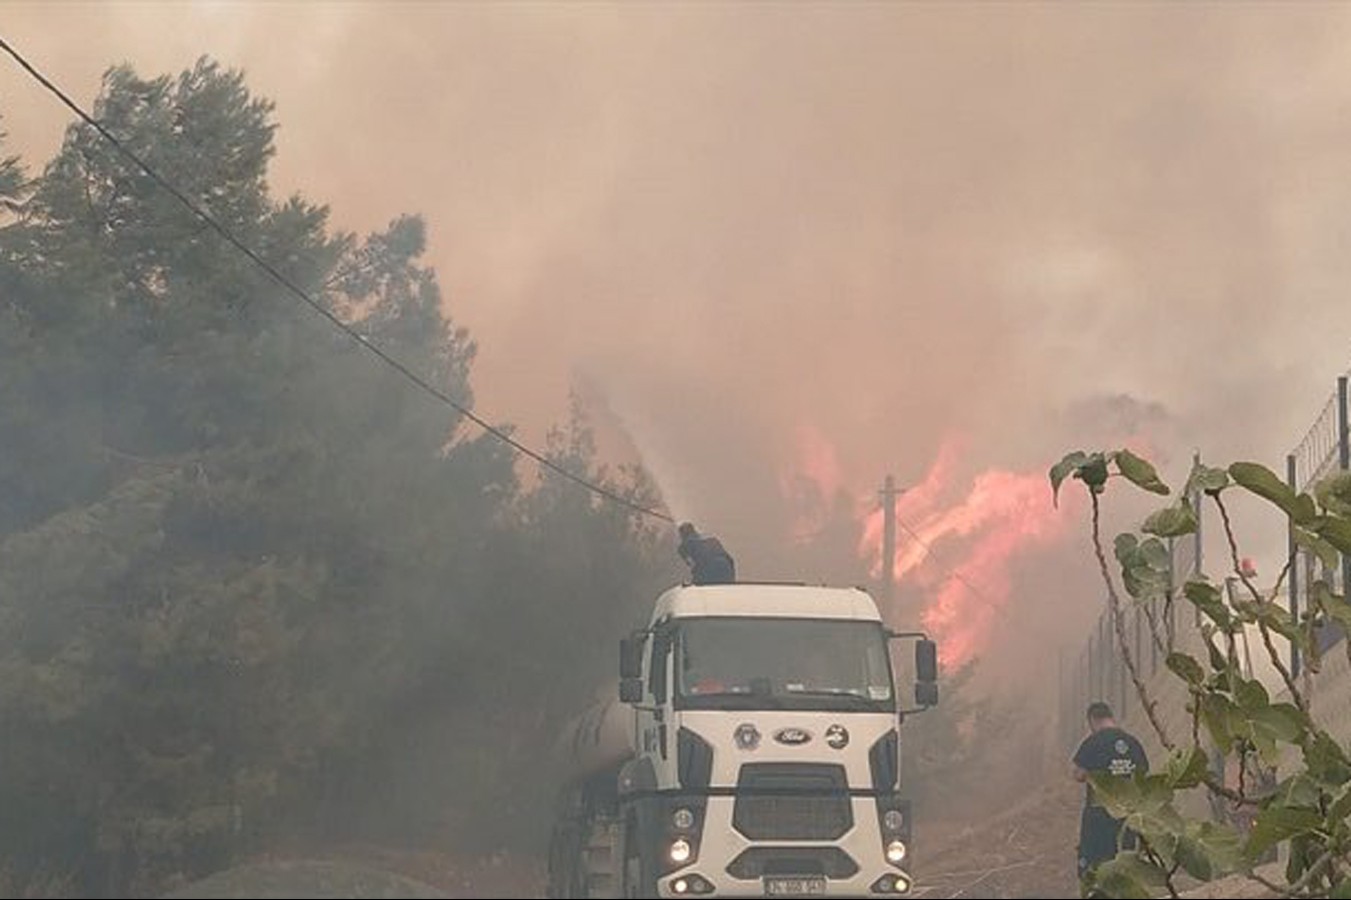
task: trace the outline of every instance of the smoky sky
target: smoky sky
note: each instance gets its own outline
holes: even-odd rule
[[[575,385],[629,430],[681,516],[696,517],[744,549],[744,567],[782,576],[791,563],[764,535],[784,535],[780,472],[796,459],[795,435],[805,426],[830,438],[851,491],[871,492],[889,470],[903,482],[921,477],[944,439],[957,434],[969,449],[964,465],[1038,471],[1064,450],[1130,433],[1157,446],[1176,480],[1192,451],[1281,462],[1351,358],[1351,178],[1351,8],[1338,4],[962,4],[795,3],[617,4],[203,3],[3,4],[0,30],[84,102],[93,98],[102,69],[125,60],[144,75],[180,70],[202,53],[246,70],[252,90],[276,101],[279,127],[273,189],[330,203],[336,225],[368,231],[407,211],[424,213],[450,313],[480,341],[473,381],[480,410],[538,442]],[[51,153],[69,117],[7,64],[0,67],[0,110],[11,148],[37,164]]]

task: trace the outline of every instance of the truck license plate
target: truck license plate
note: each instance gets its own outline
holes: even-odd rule
[[[826,894],[826,880],[820,877],[790,878],[764,877],[764,888],[766,896],[791,896],[822,895]]]

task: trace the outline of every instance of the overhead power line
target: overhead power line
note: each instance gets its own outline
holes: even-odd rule
[[[974,594],[994,606],[992,599],[980,588],[963,574],[959,569],[953,568],[949,570],[949,577],[954,578],[961,582]],[[897,524],[913,538],[930,556],[934,556],[932,546],[898,516],[896,520]]]
[[[906,489],[898,489],[892,476],[887,474],[881,491],[883,519],[882,558],[883,587],[885,599],[889,604],[894,598],[895,582],[894,562],[895,554],[895,528],[897,524],[916,541],[929,557],[934,558],[933,547],[896,514],[896,498],[904,493]],[[957,579],[974,594],[989,604],[991,599],[959,570],[954,568],[949,571],[948,577]]]
[[[500,428],[493,425],[416,373],[405,364],[360,333],[259,255],[218,220],[159,173],[72,99],[6,40],[0,36],[0,46],[21,68],[166,192],[280,285],[332,325],[421,390],[465,417],[492,436],[561,477],[605,499],[625,507],[638,514],[666,522],[675,521],[667,512],[645,506],[568,469],[519,441]]]

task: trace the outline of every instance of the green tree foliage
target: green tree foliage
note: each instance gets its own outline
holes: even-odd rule
[[[1177,896],[1176,878],[1181,872],[1204,882],[1237,871],[1284,897],[1351,897],[1351,756],[1313,716],[1279,649],[1287,640],[1299,648],[1313,667],[1318,665],[1317,631],[1330,625],[1351,626],[1351,607],[1326,574],[1310,585],[1311,610],[1298,622],[1275,600],[1293,561],[1288,562],[1270,595],[1261,593],[1242,565],[1225,494],[1240,489],[1267,500],[1287,518],[1295,540],[1335,570],[1338,553],[1351,553],[1351,523],[1347,475],[1335,475],[1310,494],[1296,492],[1262,464],[1240,461],[1223,470],[1196,464],[1180,499],[1150,515],[1140,528],[1146,536],[1124,533],[1114,541],[1121,589],[1111,574],[1100,533],[1100,498],[1111,479],[1121,478],[1156,494],[1170,493],[1150,464],[1126,451],[1069,454],[1050,471],[1054,491],[1070,478],[1083,482],[1091,497],[1093,539],[1116,628],[1118,650],[1134,682],[1148,720],[1170,755],[1156,773],[1128,780],[1094,776],[1094,787],[1108,809],[1142,837],[1140,850],[1120,853],[1096,872],[1096,887],[1107,897]],[[1187,685],[1190,735],[1170,735],[1165,728],[1145,682],[1139,677],[1124,628],[1124,606],[1164,599],[1170,590],[1167,553],[1159,539],[1189,534],[1198,528],[1193,502],[1213,503],[1223,524],[1236,591],[1224,591],[1201,576],[1186,582],[1180,596],[1196,608],[1205,650],[1201,660],[1175,649],[1167,655],[1167,668]],[[1246,771],[1279,766],[1281,779],[1272,791],[1248,780],[1237,789],[1218,782],[1207,767],[1202,734]],[[1181,793],[1200,790],[1251,815],[1252,828],[1243,833],[1227,824],[1189,819],[1178,811]],[[1245,629],[1255,631],[1284,686],[1283,698],[1274,698],[1263,684],[1245,675],[1237,649]],[[1288,845],[1288,864],[1277,880],[1254,871],[1275,845]],[[1172,645],[1151,616],[1152,639],[1170,650]]]
[[[537,837],[548,776],[527,764],[564,714],[572,714],[607,675],[613,640],[639,617],[659,579],[658,536],[626,513],[551,478],[523,486],[509,450],[468,428],[293,299],[87,128],[73,124],[55,158],[30,182],[16,160],[0,155],[0,866],[15,891],[59,883],[85,895],[148,893],[178,875],[194,875],[293,834],[370,838],[372,829],[423,840],[530,840]],[[266,166],[273,153],[272,106],[250,95],[241,76],[205,59],[176,78],[143,79],[125,67],[108,71],[94,113],[115,135],[292,279],[445,392],[468,404],[474,343],[447,318],[435,274],[420,261],[427,240],[422,220],[409,215],[364,238],[332,230],[324,206],[269,196]],[[647,502],[653,491],[640,472],[599,471],[580,410],[550,444],[554,458]]]

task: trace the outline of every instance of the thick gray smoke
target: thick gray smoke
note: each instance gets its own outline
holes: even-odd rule
[[[1036,472],[1069,447],[1138,437],[1156,449],[1178,481],[1193,450],[1280,462],[1347,361],[1350,184],[1342,177],[1351,128],[1351,8],[1339,5],[650,5],[198,4],[5,5],[3,31],[84,99],[105,65],[126,59],[143,72],[177,71],[203,52],[246,70],[253,90],[276,99],[280,129],[276,184],[333,201],[337,222],[366,229],[410,209],[424,213],[453,313],[481,342],[474,387],[482,409],[537,442],[578,383],[612,429],[646,458],[677,511],[724,535],[752,574],[791,576],[798,560],[788,548],[783,473],[798,463],[801,428],[827,437],[848,491],[867,497],[889,470],[905,481],[921,478],[946,438],[964,438],[968,474],[992,466]],[[1010,622],[1038,623],[1030,653],[1091,616],[1060,615],[1069,570],[1074,593],[1094,593],[1078,539],[1062,553],[1020,562],[1026,584]],[[42,160],[68,117],[6,66],[0,84],[14,148]]]

